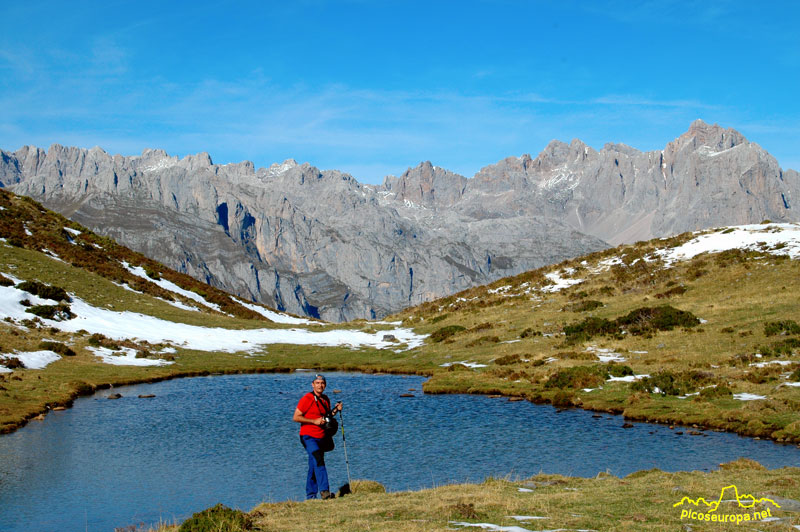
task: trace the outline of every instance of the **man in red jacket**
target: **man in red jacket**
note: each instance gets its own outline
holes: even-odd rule
[[[300,439],[308,454],[308,471],[306,489],[306,499],[316,499],[318,490],[322,499],[329,499],[335,497],[330,491],[328,478],[324,460],[324,450],[321,444],[325,434],[322,426],[325,422],[324,417],[333,415],[342,409],[342,403],[338,402],[332,410],[330,399],[323,393],[326,386],[325,376],[316,375],[312,383],[312,391],[304,395],[299,401],[293,416],[293,421],[300,423]]]

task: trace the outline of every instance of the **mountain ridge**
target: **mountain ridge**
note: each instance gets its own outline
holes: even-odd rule
[[[157,149],[145,149],[140,156],[111,155],[97,147],[87,150],[54,145],[47,151],[32,146],[0,154],[0,185],[28,196],[169,266],[246,299],[291,312],[334,321],[380,317],[404,307],[614,244],[663,236],[715,226],[759,222],[767,218],[779,221],[798,220],[791,203],[800,195],[800,174],[792,170],[782,171],[773,157],[735,131],[695,120],[687,131],[658,151],[642,152],[623,145],[607,144],[600,152],[575,139],[570,144],[552,140],[538,156],[507,157],[467,178],[426,161],[397,177],[387,176],[381,185],[364,185],[349,174],[290,160],[257,169],[251,161],[216,166],[207,152],[179,158]]]

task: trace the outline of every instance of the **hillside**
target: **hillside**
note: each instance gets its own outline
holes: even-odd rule
[[[460,392],[511,395],[564,407],[574,406],[623,414],[626,418],[734,431],[751,436],[800,443],[800,310],[796,297],[800,285],[800,226],[793,224],[766,224],[724,228],[619,247],[506,279],[407,310],[391,317],[419,332],[431,334],[425,349],[426,358],[438,368],[424,387],[426,393]]]
[[[77,396],[114,385],[217,372],[290,371],[301,361],[305,366],[346,366],[371,359],[384,348],[397,358],[399,351],[418,345],[422,339],[411,331],[387,324],[374,324],[367,331],[357,327],[342,328],[285,314],[234,297],[160,265],[42,207],[35,202],[0,189],[0,365],[0,433],[12,431],[40,413],[68,405]]]
[[[734,130],[697,121],[662,149],[645,152],[612,142],[597,151],[579,140],[550,142],[535,158],[528,153],[488,165],[469,179],[425,161],[398,177],[388,176],[380,186],[364,185],[348,174],[289,161],[258,169],[250,162],[216,165],[206,153],[179,158],[158,150],[146,150],[139,156],[110,155],[100,148],[84,149],[54,145],[47,150],[28,145],[13,152],[0,151],[0,185],[30,197],[88,227],[170,267],[237,296],[297,314],[333,321],[373,319],[475,286],[619,244],[712,227],[756,223],[766,219],[784,222],[800,221],[795,203],[800,196],[800,174],[793,170],[784,171],[767,151]]]

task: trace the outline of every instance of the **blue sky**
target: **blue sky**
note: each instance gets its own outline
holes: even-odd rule
[[[3,1],[0,39],[0,148],[13,151],[28,143],[44,147],[54,143],[88,148],[97,145],[114,154],[137,155],[145,148],[161,148],[179,157],[207,150],[216,164],[252,160],[259,167],[291,158],[323,168],[347,171],[363,182],[377,183],[425,160],[467,176],[507,156],[540,152],[550,140],[579,138],[599,150],[605,142],[622,142],[643,150],[659,149],[685,131],[695,118],[736,129],[774,155],[783,168],[800,169],[800,41],[797,37],[800,2],[776,2],[568,1],[416,1],[147,2],[13,2]]]

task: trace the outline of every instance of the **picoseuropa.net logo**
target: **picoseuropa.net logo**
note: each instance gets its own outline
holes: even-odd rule
[[[735,484],[722,488],[718,500],[710,502],[701,497],[694,500],[688,497],[684,497],[672,507],[686,506],[681,511],[680,520],[689,519],[698,521],[741,524],[743,522],[759,521],[772,516],[771,509],[781,507],[771,499],[767,498],[756,499],[753,495],[747,494],[740,495]],[[736,502],[738,512],[725,513],[717,512],[722,502]],[[732,490],[733,498],[724,499],[727,490]],[[706,511],[699,511],[693,508],[692,504],[696,508]],[[759,509],[755,508],[757,504],[761,505]]]

